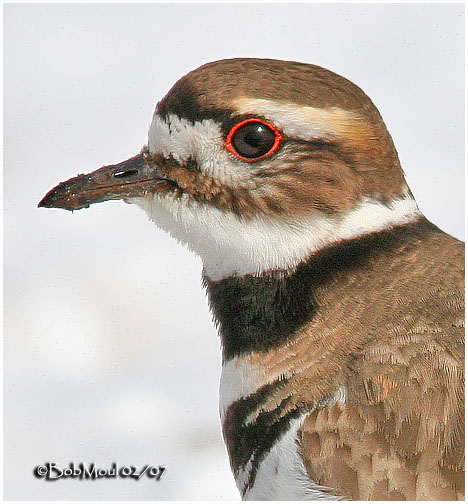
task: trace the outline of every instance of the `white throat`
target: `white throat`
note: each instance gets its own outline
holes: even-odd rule
[[[157,197],[134,198],[130,201],[144,209],[155,223],[200,256],[203,262],[205,275],[215,281],[234,275],[240,276],[248,274],[258,275],[265,271],[275,269],[291,269],[317,251],[333,243],[414,221],[421,217],[415,201],[409,193],[403,197],[395,200],[388,205],[372,199],[366,198],[353,210],[339,217],[334,217],[317,214],[293,219],[276,218],[259,216],[245,221],[230,212],[224,211],[185,198]]]

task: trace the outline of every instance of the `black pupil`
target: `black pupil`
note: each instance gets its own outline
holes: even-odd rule
[[[248,122],[237,129],[232,138],[232,144],[236,151],[242,156],[250,159],[260,157],[269,152],[275,143],[275,133],[266,125],[260,122]]]

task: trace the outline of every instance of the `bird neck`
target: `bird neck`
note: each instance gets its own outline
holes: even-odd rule
[[[315,253],[308,259],[299,264],[292,272],[277,270],[259,275],[231,276],[218,281],[212,281],[208,277],[204,277],[212,312],[220,334],[223,351],[223,360],[228,361],[234,357],[253,352],[265,352],[283,344],[306,324],[315,317],[320,307],[321,299],[325,292],[332,289],[342,280],[351,275],[359,282],[359,278],[368,275],[370,269],[374,268],[377,260],[388,259],[404,261],[404,248],[409,253],[407,245],[420,243],[424,237],[439,230],[422,216],[418,221],[408,224],[397,226],[391,229],[365,235],[329,246]]]

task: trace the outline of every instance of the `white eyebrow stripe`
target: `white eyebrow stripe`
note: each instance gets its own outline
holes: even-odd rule
[[[338,107],[320,108],[270,100],[245,97],[232,100],[231,105],[237,114],[243,115],[247,114],[260,115],[269,120],[286,135],[292,137],[308,141],[316,139],[331,140],[338,138],[346,134],[346,131],[354,126],[362,128],[365,124],[365,118],[354,112],[342,109]]]

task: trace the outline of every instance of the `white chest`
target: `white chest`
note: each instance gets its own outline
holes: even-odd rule
[[[302,417],[290,423],[290,428],[272,448],[262,461],[258,470],[254,484],[243,496],[243,500],[285,500],[289,501],[320,500],[338,500],[332,496],[322,487],[314,483],[308,476],[304,466],[297,441],[298,430],[304,419]],[[242,480],[242,474],[239,474],[238,479]]]
[[[303,463],[298,442],[298,431],[308,413],[305,413],[289,422],[281,435],[273,443],[260,460],[256,459],[254,449],[247,462],[239,467],[233,467],[234,476],[243,500],[339,500],[326,492],[324,488],[314,483],[308,476]],[[246,400],[262,387],[278,377],[270,376],[268,382],[261,371],[253,369],[244,361],[236,358],[224,363],[220,387],[220,413],[223,424],[230,421],[229,408],[239,402]],[[242,436],[242,427],[248,428],[252,420],[246,418],[238,433]],[[236,442],[235,438],[231,438],[228,443],[228,450],[233,450],[229,445]]]

